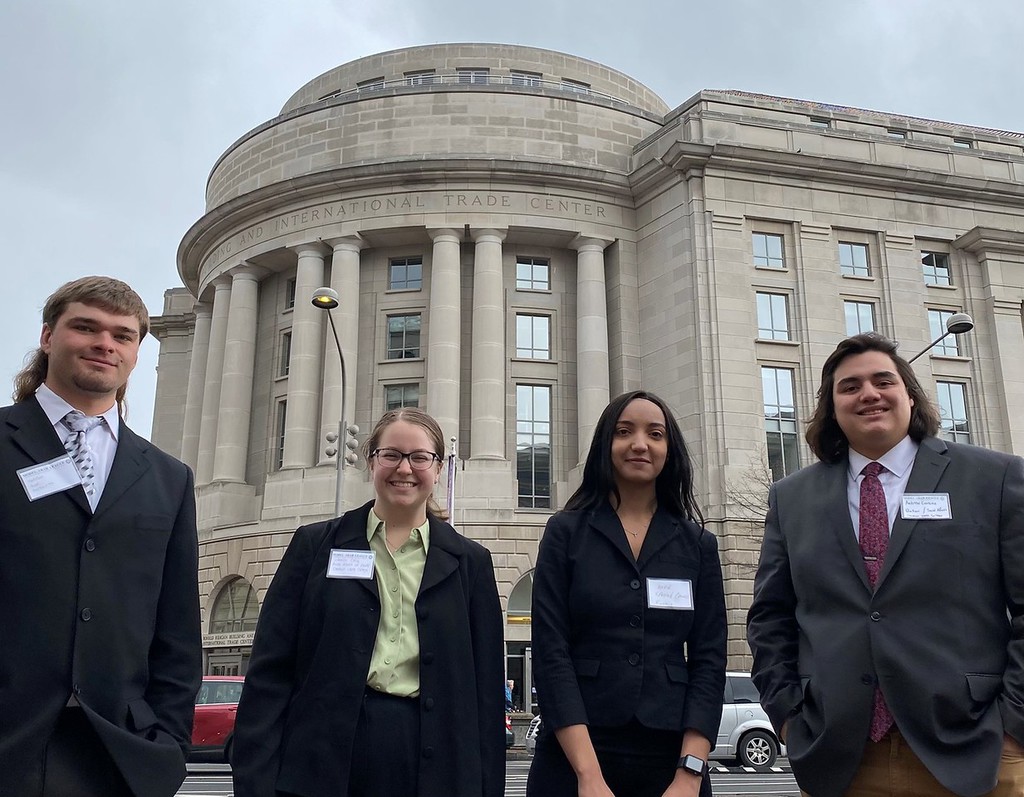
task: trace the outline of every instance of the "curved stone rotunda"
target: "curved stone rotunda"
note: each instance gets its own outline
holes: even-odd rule
[[[366,432],[387,408],[417,404],[432,413],[456,442],[453,522],[492,551],[506,614],[509,676],[517,680],[516,704],[530,708],[530,599],[536,548],[546,520],[576,486],[597,417],[611,396],[640,386],[662,395],[674,409],[697,465],[699,498],[726,565],[732,666],[750,661],[741,628],[757,555],[766,484],[813,460],[802,438],[822,361],[847,333],[875,328],[899,340],[908,354],[926,348],[951,313],[970,312],[977,326],[965,336],[947,338],[915,365],[942,409],[946,437],[1024,454],[1024,139],[1020,134],[736,91],[703,90],[673,109],[638,80],[594,61],[536,48],[494,44],[451,44],[407,48],[361,58],[324,73],[297,90],[274,118],[239,137],[214,164],[206,189],[207,212],[186,232],[177,255],[183,287],[170,289],[154,329],[161,343],[153,441],[196,469],[207,672],[244,672],[258,608],[294,528],[335,512],[337,465],[329,437],[344,416]],[[321,285],[338,291],[333,315],[347,368],[343,405],[338,351],[325,313],[309,300]],[[344,471],[344,505],[350,508],[372,497],[362,458]],[[437,498],[449,500],[444,477]]]

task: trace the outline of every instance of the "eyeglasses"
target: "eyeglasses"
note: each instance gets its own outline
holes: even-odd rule
[[[422,450],[403,452],[393,448],[379,448],[370,453],[370,457],[375,457],[381,465],[389,467],[398,467],[403,459],[408,459],[411,468],[418,470],[425,470],[431,467],[435,460],[440,463],[441,459],[436,453]]]

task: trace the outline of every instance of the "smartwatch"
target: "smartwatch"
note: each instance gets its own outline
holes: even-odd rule
[[[677,768],[685,771],[698,777],[703,777],[708,766],[706,761],[692,754],[688,754],[680,758],[677,764]]]

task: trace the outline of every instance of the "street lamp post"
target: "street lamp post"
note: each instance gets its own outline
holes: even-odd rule
[[[358,446],[356,436],[359,430],[355,424],[349,425],[345,417],[346,405],[346,369],[344,356],[331,311],[339,305],[339,294],[329,287],[321,287],[316,290],[311,298],[311,302],[314,306],[327,312],[329,322],[339,355],[341,384],[341,404],[338,434],[331,433],[327,435],[327,441],[332,444],[337,443],[337,448],[328,448],[325,453],[329,456],[336,456],[337,469],[335,507],[335,515],[339,516],[343,513],[344,493],[344,469],[346,464],[355,464],[357,457],[355,451]]]
[[[938,343],[951,334],[957,336],[965,333],[974,328],[974,322],[970,315],[963,313],[954,313],[946,320],[946,332],[941,335],[935,340],[909,360],[908,364],[913,362],[931,349]]]

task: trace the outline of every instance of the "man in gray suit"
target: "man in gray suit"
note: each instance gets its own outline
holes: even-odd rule
[[[937,439],[938,414],[893,342],[871,332],[843,340],[824,364],[817,405],[805,437],[820,461],[775,484],[770,491],[763,546],[748,618],[748,639],[754,656],[753,677],[771,720],[788,745],[793,772],[804,793],[814,797],[942,795],[1024,795],[1024,583],[1024,463],[1021,458]]]

